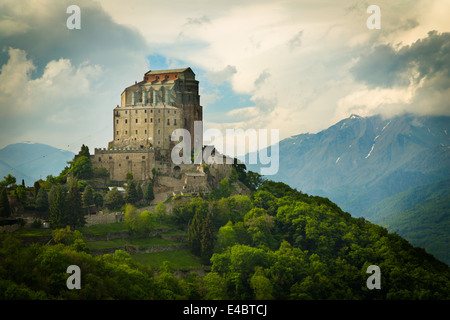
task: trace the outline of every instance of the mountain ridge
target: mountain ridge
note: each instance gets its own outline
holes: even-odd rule
[[[58,175],[67,164],[67,161],[73,160],[74,153],[41,143],[34,143],[27,141],[8,145],[0,150],[0,160],[2,165],[0,165],[0,178],[9,174],[15,176],[18,184],[23,178],[28,186],[33,185],[34,182],[40,179],[44,179],[49,175]]]
[[[366,217],[368,210],[383,200],[413,188],[429,184],[450,177],[450,116],[422,116],[406,114],[386,119],[380,116],[363,117],[352,115],[317,133],[300,134],[279,141],[279,170],[277,174],[267,177],[272,180],[283,182],[301,191],[326,197],[354,216]],[[249,170],[259,172],[260,164],[247,166]],[[369,217],[372,221],[376,215]]]

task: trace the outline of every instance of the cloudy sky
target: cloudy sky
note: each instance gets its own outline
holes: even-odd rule
[[[216,128],[223,131],[228,128],[278,129],[280,138],[307,132],[317,132],[354,113],[363,116],[381,114],[387,117],[406,112],[450,116],[450,0],[386,1],[287,0],[229,1],[185,0],[158,1],[148,0],[69,1],[57,0],[0,0],[0,148],[12,143],[30,140],[77,152],[83,142],[91,148],[105,147],[112,138],[112,110],[120,101],[120,95],[124,88],[140,80],[146,71],[191,66],[200,82],[205,129]],[[74,4],[81,9],[81,30],[69,30],[66,25],[67,7]],[[381,29],[369,29],[365,23],[372,14],[365,11],[373,3],[381,8]]]

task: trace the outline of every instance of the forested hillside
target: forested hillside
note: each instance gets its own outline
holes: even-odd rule
[[[450,179],[444,180],[412,188],[382,201],[375,206],[366,211],[366,218],[379,225],[384,226],[390,231],[400,234],[412,244],[425,248],[437,258],[440,260],[450,264],[450,235],[448,231],[450,230]]]
[[[47,245],[37,244],[26,246],[13,235],[3,236],[0,251],[0,298],[8,299],[359,299],[450,299],[450,268],[421,249],[413,247],[403,238],[361,218],[354,218],[327,199],[305,194],[282,183],[252,179],[253,193],[249,196],[239,195],[229,196],[217,192],[214,197],[194,198],[188,202],[176,204],[172,216],[164,217],[166,222],[188,231],[190,251],[201,257],[207,267],[205,276],[199,276],[195,271],[184,277],[176,277],[169,261],[157,269],[135,262],[130,254],[119,250],[112,254],[91,256],[80,231],[54,230],[53,242]],[[67,275],[66,270],[69,265],[78,265],[82,273],[81,290],[68,290],[66,286]],[[368,290],[366,283],[369,276],[366,268],[375,264],[381,269],[381,289]],[[238,174],[240,180],[249,184],[248,176],[241,169]]]
[[[447,263],[450,263],[448,253],[450,216],[448,215],[450,203],[448,198],[438,196],[444,192],[450,194],[450,185],[441,183],[437,188],[437,183],[450,177],[450,118],[446,116],[422,116],[405,114],[390,118],[384,118],[380,116],[362,117],[353,115],[318,133],[295,135],[279,142],[280,166],[278,174],[268,177],[272,180],[284,182],[293,187],[308,193],[327,197],[355,217],[362,217],[374,223],[386,226],[414,244],[425,248]],[[258,171],[263,164],[249,166],[250,170]]]

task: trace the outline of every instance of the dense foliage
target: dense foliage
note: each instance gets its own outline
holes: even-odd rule
[[[118,250],[113,254],[91,256],[80,233],[67,228],[55,230],[52,244],[24,246],[11,236],[3,236],[0,252],[0,298],[7,299],[300,299],[450,299],[450,268],[419,248],[415,248],[399,236],[361,218],[354,218],[327,199],[304,194],[282,183],[261,180],[255,175],[249,180],[239,174],[243,181],[251,181],[258,188],[249,195],[224,196],[228,189],[228,183],[223,182],[218,197],[203,199],[198,197],[186,202],[176,202],[167,222],[188,230],[190,248],[211,270],[204,276],[192,273],[186,277],[177,277],[167,262],[158,271],[134,261],[128,253]],[[155,215],[147,211],[138,213],[134,207],[127,206],[125,221],[131,232],[140,235],[148,233],[167,209],[160,205]],[[79,265],[83,273],[81,290],[68,290],[66,286],[67,275],[66,268],[70,265]],[[381,271],[381,290],[369,290],[366,286],[369,265],[378,265]],[[71,191],[56,186],[50,193],[50,212],[58,218],[60,197]],[[76,187],[72,184],[72,193],[76,195]],[[113,204],[108,197],[105,202]]]

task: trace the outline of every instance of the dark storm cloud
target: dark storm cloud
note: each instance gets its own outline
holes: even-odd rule
[[[11,21],[11,17],[14,17],[14,23],[10,23],[8,29],[0,30],[0,42],[2,46],[0,50],[0,65],[5,64],[9,57],[5,46],[25,50],[36,66],[36,77],[40,76],[49,61],[67,58],[75,65],[88,60],[92,63],[104,66],[116,65],[122,62],[124,57],[132,57],[132,53],[142,52],[146,47],[145,41],[139,33],[131,29],[116,23],[105,12],[98,3],[87,1],[47,1],[31,2],[19,4],[15,1],[7,1],[0,5],[0,21]],[[69,5],[79,5],[81,13],[81,30],[69,30],[66,26],[66,21],[70,15],[65,11]]]
[[[351,71],[355,79],[364,83],[371,88],[378,87],[382,88],[399,87],[407,87],[412,81],[417,83],[424,79],[427,81],[432,81],[435,89],[446,89],[450,87],[450,33],[445,33],[439,34],[436,30],[428,33],[427,37],[419,40],[409,46],[404,46],[397,50],[392,45],[383,45],[375,47],[373,51],[369,54],[361,57]]]

